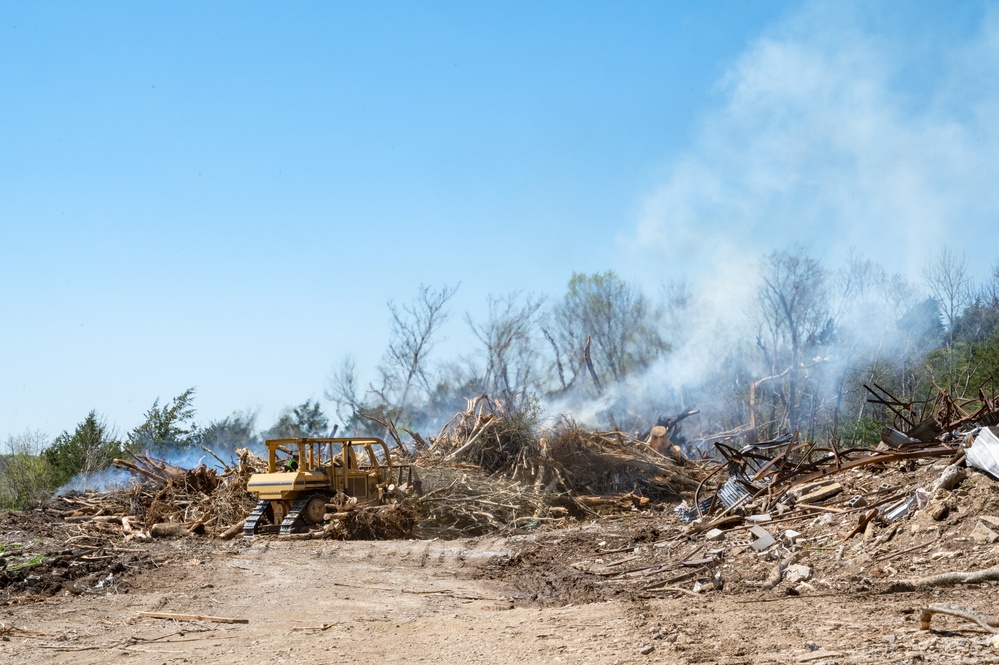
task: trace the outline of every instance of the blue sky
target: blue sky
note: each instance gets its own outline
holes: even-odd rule
[[[445,352],[471,348],[461,315],[483,313],[488,295],[522,290],[558,295],[572,273],[614,270],[654,292],[663,279],[728,274],[763,252],[801,242],[832,262],[858,244],[894,269],[912,274],[934,245],[956,243],[980,275],[995,261],[981,241],[996,238],[999,87],[999,8],[982,2],[792,2],[214,3],[0,3],[0,368],[0,438],[30,429],[56,436],[95,408],[123,431],[137,424],[150,404],[196,386],[200,421],[223,417],[236,409],[260,409],[259,425],[270,425],[283,407],[321,396],[332,364],[350,352],[363,370],[377,363],[388,336],[387,300],[407,301],[421,284],[460,284]]]

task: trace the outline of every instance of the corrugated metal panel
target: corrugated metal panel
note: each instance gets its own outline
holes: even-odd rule
[[[897,449],[909,444],[916,443],[920,443],[920,441],[899,431],[889,427],[884,427],[881,432],[881,440],[886,444],[892,448]]]
[[[966,464],[984,471],[995,478],[999,479],[999,438],[995,429],[990,427],[981,429],[973,444],[966,452]]]
[[[729,508],[741,501],[746,497],[750,495],[750,491],[747,488],[745,483],[740,481],[736,478],[732,477],[727,480],[719,489],[717,493],[717,497],[726,508]]]

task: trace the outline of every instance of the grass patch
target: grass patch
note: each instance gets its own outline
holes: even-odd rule
[[[33,567],[44,563],[49,557],[42,554],[37,554],[22,562],[8,566],[8,570],[15,570]]]

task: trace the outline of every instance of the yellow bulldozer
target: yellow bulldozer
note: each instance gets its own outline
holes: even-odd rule
[[[378,505],[420,490],[420,481],[411,464],[395,464],[383,439],[370,438],[287,438],[266,441],[268,472],[251,475],[247,485],[248,490],[260,499],[244,523],[243,534],[247,539],[259,533],[279,533],[285,536],[324,522],[328,503],[341,493],[361,505]]]

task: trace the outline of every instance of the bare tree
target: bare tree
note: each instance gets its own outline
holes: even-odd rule
[[[492,394],[515,406],[522,405],[530,394],[537,391],[538,318],[545,299],[528,295],[522,299],[522,294],[518,292],[500,297],[489,296],[489,315],[485,323],[477,324],[466,314],[466,321],[476,336],[486,348],[486,363],[481,379],[484,392]]]
[[[946,328],[947,370],[947,388],[952,390],[957,382],[954,344],[958,318],[971,300],[972,293],[964,254],[958,255],[949,247],[944,247],[939,251],[938,255],[927,264],[922,272],[924,280],[932,295],[939,304]]]
[[[786,377],[786,381],[771,381],[769,385],[778,386],[771,394],[772,423],[784,423],[793,430],[799,427],[800,380],[807,350],[817,345],[834,331],[827,293],[827,279],[825,271],[815,259],[800,255],[804,252],[800,249],[775,252],[767,256],[757,301],[757,346],[763,357],[769,377]],[[778,417],[778,407],[782,408],[782,415]]]
[[[934,298],[939,302],[947,330],[949,346],[953,346],[955,322],[971,298],[971,284],[967,272],[966,260],[963,252],[959,257],[950,247],[943,247],[935,258],[928,263],[922,272],[926,284]]]
[[[353,356],[347,355],[342,358],[340,362],[335,365],[331,373],[325,393],[326,399],[334,403],[335,412],[338,418],[344,423],[351,422],[357,410],[361,408],[361,399],[359,392],[356,362]]]
[[[425,285],[421,285],[417,296],[411,303],[400,306],[391,301],[387,304],[391,315],[391,327],[388,347],[378,368],[378,385],[370,383],[368,392],[375,396],[380,411],[391,419],[398,419],[401,415],[409,413],[410,403],[414,390],[422,391],[425,397],[431,396],[437,388],[430,375],[427,360],[436,342],[436,337],[441,327],[451,317],[446,305],[456,292],[458,287],[443,286],[439,289],[432,289]]]

